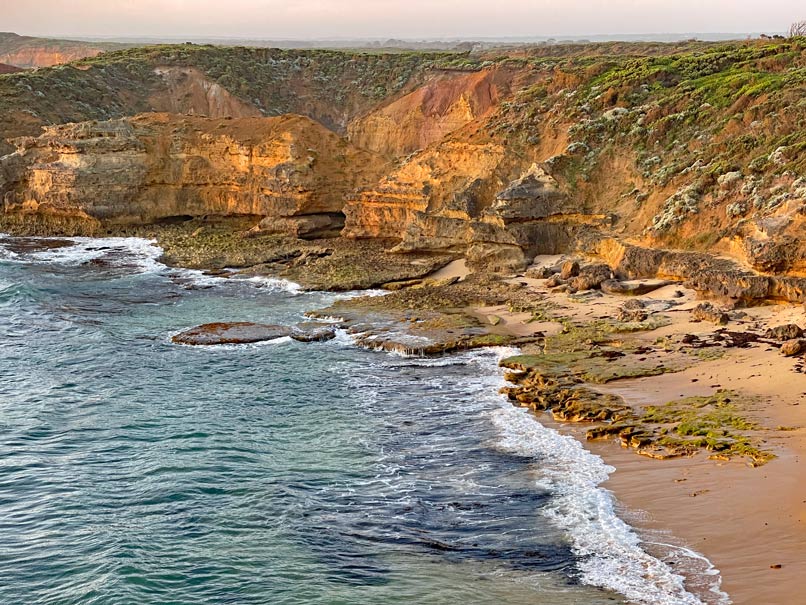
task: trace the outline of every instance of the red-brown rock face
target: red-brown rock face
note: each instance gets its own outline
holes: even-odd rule
[[[348,130],[350,140],[357,146],[387,155],[398,156],[408,154],[442,140],[447,135],[484,116],[499,103],[500,98],[508,94],[510,75],[499,70],[489,70],[458,75],[453,73],[440,75],[414,91],[390,103],[351,123]]]

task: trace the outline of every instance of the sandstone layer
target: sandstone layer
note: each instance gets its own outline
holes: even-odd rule
[[[307,235],[341,229],[343,199],[346,193],[376,180],[384,165],[370,153],[353,148],[342,138],[309,119],[297,115],[274,118],[214,119],[151,114],[128,119],[50,127],[41,137],[16,140],[17,152],[3,159],[0,183],[6,215],[20,215],[35,220],[74,218],[92,224],[145,224],[173,217],[188,218],[207,215],[254,215],[265,230]]]

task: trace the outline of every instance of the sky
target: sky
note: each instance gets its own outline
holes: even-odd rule
[[[60,36],[250,37],[264,39],[406,38],[568,36],[611,34],[737,32],[784,32],[792,21],[806,19],[806,1],[802,0],[2,0],[0,11],[0,30],[29,35]]]

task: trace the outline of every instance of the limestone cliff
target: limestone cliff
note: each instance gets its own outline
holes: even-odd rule
[[[134,118],[51,127],[40,137],[17,140],[17,151],[1,161],[0,184],[6,214],[27,215],[34,218],[71,217],[93,224],[141,224],[171,217],[214,215],[252,215],[263,218],[262,227],[303,235],[340,229],[342,222],[342,205],[347,192],[377,180],[384,164],[371,154],[354,148],[339,136],[307,118],[292,115],[276,118],[217,119],[150,114]]]

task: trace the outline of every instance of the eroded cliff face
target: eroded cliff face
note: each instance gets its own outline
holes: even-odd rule
[[[26,69],[58,65],[88,57],[93,57],[107,50],[124,47],[124,45],[112,43],[100,43],[21,36],[10,32],[0,32],[0,62]]]
[[[44,47],[31,47],[0,54],[0,61],[25,69],[60,65],[84,58],[97,56],[103,51],[96,48],[79,46],[60,50]]]
[[[179,216],[228,215],[255,215],[265,230],[280,230],[302,236],[341,229],[343,200],[348,192],[377,180],[384,164],[370,153],[353,148],[345,140],[306,117],[222,119],[149,114],[135,118],[51,127],[40,137],[17,140],[18,151],[3,159],[0,180],[6,214],[27,215],[31,220],[68,217],[94,224],[142,224]]]
[[[148,99],[152,111],[220,118],[225,117],[239,118],[244,117],[261,117],[262,113],[258,108],[235,96],[218,83],[207,77],[197,69],[188,67],[159,66],[154,71],[164,84]]]
[[[378,187],[366,190],[350,199],[345,207],[346,223],[343,235],[349,238],[388,238],[398,242],[394,249],[400,252],[425,251],[453,251],[466,255],[472,267],[507,271],[524,269],[536,254],[554,254],[568,248],[576,230],[583,225],[603,225],[605,216],[583,214],[574,208],[574,200],[559,188],[558,183],[537,164],[532,164],[525,169],[499,145],[450,142],[440,145],[415,156],[397,171],[380,182]]]
[[[351,122],[348,128],[348,137],[357,146],[390,156],[406,155],[442,140],[449,134],[472,122],[489,114],[509,93],[513,74],[505,70],[492,69],[469,73],[439,73],[425,85],[406,95],[376,109],[367,115]]]

